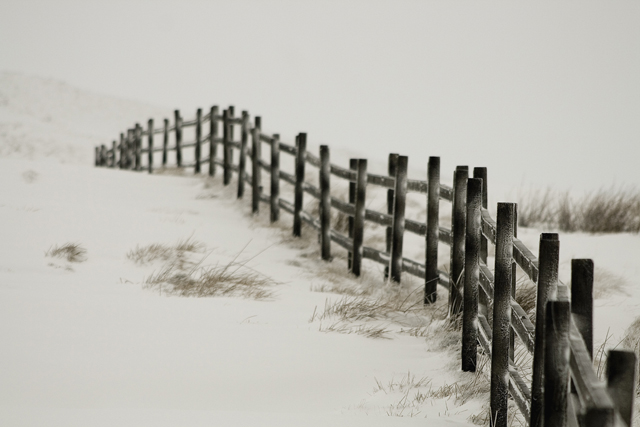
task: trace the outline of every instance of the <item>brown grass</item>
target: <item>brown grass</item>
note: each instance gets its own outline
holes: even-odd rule
[[[58,258],[64,260],[71,263],[79,263],[83,262],[87,260],[87,253],[86,249],[82,247],[79,243],[66,243],[61,246],[54,245],[48,249],[45,253],[45,257]]]

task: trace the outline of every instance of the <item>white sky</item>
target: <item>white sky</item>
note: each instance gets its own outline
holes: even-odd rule
[[[514,3],[510,2],[425,1],[97,1],[1,1],[0,6],[0,69],[57,78],[86,89],[180,109],[187,118],[193,117],[195,108],[231,104],[263,117],[264,128],[290,138],[298,131],[307,131],[312,146],[322,143],[382,161],[391,150],[410,155],[410,165],[415,173],[424,173],[427,155],[442,155],[444,180],[448,181],[455,164],[489,167],[490,188],[512,188],[524,183],[562,188],[591,189],[616,183],[634,185],[640,181],[640,3],[631,1]]]

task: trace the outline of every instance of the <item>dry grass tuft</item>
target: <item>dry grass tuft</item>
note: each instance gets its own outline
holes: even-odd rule
[[[207,247],[201,242],[194,241],[190,238],[182,240],[179,240],[176,244],[172,246],[160,244],[153,244],[141,247],[137,245],[135,249],[129,251],[125,256],[130,260],[139,265],[145,265],[153,262],[157,260],[164,261],[172,261],[173,264],[178,264],[183,265],[186,261],[188,253],[202,253]]]
[[[87,253],[86,249],[82,247],[79,243],[65,243],[64,245],[60,246],[55,245],[49,248],[45,253],[45,257],[57,258],[65,260],[71,263],[79,263],[83,262],[87,260]]]

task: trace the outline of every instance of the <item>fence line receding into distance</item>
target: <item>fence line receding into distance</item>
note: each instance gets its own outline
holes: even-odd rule
[[[293,146],[280,141],[279,135],[262,133],[261,117],[255,117],[252,124],[246,110],[237,118],[233,107],[222,110],[214,106],[205,114],[198,108],[195,119],[186,122],[176,109],[172,126],[166,118],[162,127],[155,127],[151,118],[145,130],[138,124],[120,135],[110,149],[103,145],[95,148],[95,166],[143,171],[143,154],[147,154],[144,170],[153,173],[155,153],[161,153],[161,166],[167,166],[170,152],[175,152],[176,166],[202,173],[204,164],[210,177],[221,167],[224,185],[230,185],[234,174],[237,178],[237,196],[242,199],[246,187],[250,187],[252,212],[259,213],[261,203],[269,207],[271,222],[279,221],[281,210],[293,215],[293,234],[299,237],[304,223],[318,232],[322,259],[330,262],[333,242],[348,251],[348,270],[359,277],[364,258],[384,266],[386,279],[399,283],[405,273],[424,279],[424,304],[436,302],[438,284],[448,291],[449,316],[462,322],[461,366],[464,371],[476,371],[478,346],[491,360],[490,410],[492,426],[506,427],[508,420],[508,398],[512,399],[531,427],[580,426],[631,426],[636,379],[636,354],[630,351],[609,350],[606,382],[600,381],[593,367],[593,261],[586,259],[572,260],[572,290],[558,280],[559,242],[557,233],[542,233],[538,258],[517,238],[517,204],[499,202],[495,221],[487,209],[487,169],[476,166],[471,176],[468,166],[458,166],[454,172],[452,187],[441,184],[440,157],[429,157],[425,181],[407,179],[408,157],[389,154],[388,175],[369,173],[366,159],[351,159],[348,169],[331,163],[329,146],[322,145],[317,156],[307,150],[307,134],[299,133]],[[537,285],[535,326],[515,299],[517,267]],[[403,257],[403,238],[406,231],[424,238],[426,259],[418,261]],[[526,383],[514,360],[514,341],[517,336],[533,359],[531,384]],[[425,223],[404,217],[407,192],[424,195],[427,215]],[[386,244],[384,250],[363,246],[366,221],[386,227]],[[366,209],[367,186],[387,188],[387,213]],[[332,177],[348,181],[348,202],[331,195]],[[438,269],[438,243],[451,247],[449,273]],[[452,203],[450,229],[439,225],[441,199]],[[348,217],[347,235],[331,226],[332,209]],[[305,194],[317,199],[319,208],[315,215],[302,209]],[[306,165],[317,168],[319,176],[318,187],[304,180]],[[281,153],[293,157],[294,173],[287,172],[280,167]],[[285,200],[279,192],[282,180],[293,187],[293,201]],[[493,272],[488,265],[488,245],[495,245],[495,262]],[[195,127],[194,140],[183,141],[183,129]],[[263,143],[271,148],[269,162],[262,158]],[[184,151],[192,148],[193,160],[185,162]],[[262,171],[270,175],[269,185],[262,186]],[[162,137],[162,144],[156,144],[155,136]]]

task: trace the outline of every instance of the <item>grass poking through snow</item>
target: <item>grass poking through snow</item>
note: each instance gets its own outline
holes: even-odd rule
[[[45,256],[48,257],[61,259],[71,263],[79,263],[83,262],[87,260],[87,250],[77,243],[66,243],[61,246],[55,245],[51,247],[45,252]]]

